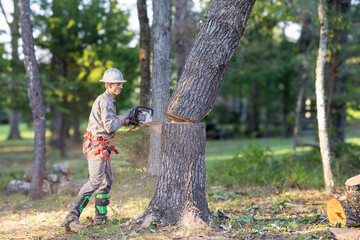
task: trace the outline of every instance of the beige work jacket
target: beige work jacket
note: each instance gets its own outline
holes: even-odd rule
[[[97,97],[94,103],[89,117],[88,126],[86,130],[92,134],[99,137],[103,137],[104,141],[109,139],[115,136],[115,132],[125,123],[127,119],[124,115],[120,115],[120,116],[116,114],[115,101],[112,97],[110,93],[106,90],[105,92]]]

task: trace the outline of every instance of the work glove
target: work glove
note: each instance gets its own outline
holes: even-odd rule
[[[124,114],[127,119],[132,119],[133,118],[135,113],[135,109],[133,108],[131,108]]]

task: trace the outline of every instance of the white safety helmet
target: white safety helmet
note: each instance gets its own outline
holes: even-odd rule
[[[103,73],[103,77],[100,81],[100,82],[113,83],[123,83],[128,81],[124,80],[123,75],[118,69],[114,68],[109,68],[111,69],[106,70],[104,74]]]

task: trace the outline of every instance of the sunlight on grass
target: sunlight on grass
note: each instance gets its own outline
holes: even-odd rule
[[[59,231],[59,225],[66,214],[64,211],[40,212],[33,212],[31,211],[26,213],[19,213],[0,217],[0,221],[2,225],[0,232],[3,239],[10,239],[14,238],[29,239],[38,238],[44,236],[50,237],[54,237],[56,232]]]
[[[22,124],[19,124],[19,128],[20,134],[23,139],[33,139],[34,137],[33,127],[28,124],[24,123],[20,123]],[[0,141],[6,141],[10,130],[9,125],[0,125]],[[51,133],[48,129],[46,132],[46,137],[50,137],[51,135]]]
[[[350,137],[352,138],[348,138],[347,137],[346,142],[354,144],[360,145],[360,137]]]
[[[15,146],[1,147],[0,149],[0,153],[3,152],[3,153],[6,152],[33,152],[33,147],[31,146],[25,146],[21,145],[19,146]]]

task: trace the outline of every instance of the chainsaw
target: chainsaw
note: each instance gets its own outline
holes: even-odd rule
[[[138,106],[134,108],[134,116],[129,119],[129,123],[136,126],[145,127],[150,127],[155,125],[162,124],[162,122],[152,122],[153,115],[154,111],[152,108],[145,106]]]

